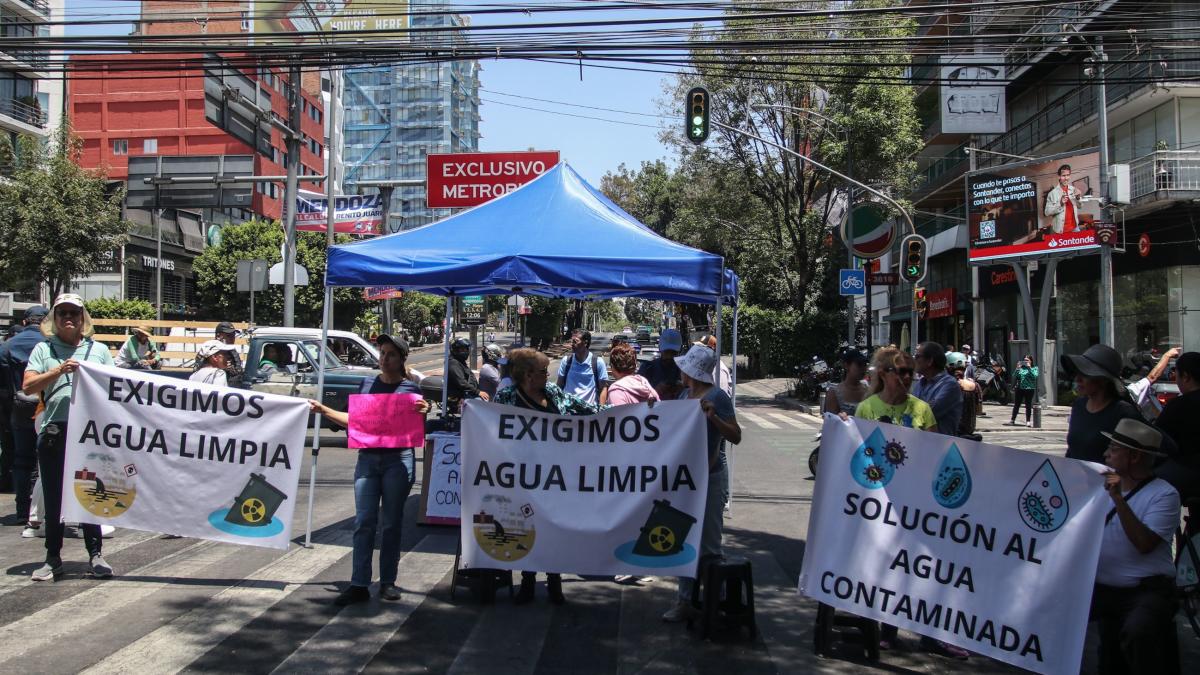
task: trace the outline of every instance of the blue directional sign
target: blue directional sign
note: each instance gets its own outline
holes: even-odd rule
[[[862,269],[841,269],[839,273],[839,293],[843,296],[856,296],[865,295],[867,287],[866,275],[866,271]]]

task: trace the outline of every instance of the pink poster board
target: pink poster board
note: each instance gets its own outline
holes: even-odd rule
[[[421,395],[413,393],[397,394],[356,394],[349,397],[349,415],[348,448],[418,448],[424,446],[424,414],[415,411],[415,404],[423,399]]]

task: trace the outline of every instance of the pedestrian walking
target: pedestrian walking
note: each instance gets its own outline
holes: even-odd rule
[[[57,297],[49,316],[41,323],[41,332],[47,338],[32,349],[23,380],[23,392],[28,395],[40,394],[44,409],[37,442],[37,450],[45,510],[46,550],[46,563],[32,574],[33,581],[55,580],[62,567],[61,552],[64,528],[61,518],[63,479],[70,402],[73,386],[73,376],[81,362],[92,362],[111,366],[115,364],[106,347],[93,341],[94,327],[80,295],[67,293]],[[82,524],[82,529],[92,574],[100,578],[112,577],[114,571],[101,555],[102,542],[100,525]]]
[[[725,473],[727,469],[723,447],[726,442],[737,444],[741,442],[742,433],[732,401],[726,393],[714,385],[713,374],[717,366],[717,357],[714,351],[706,346],[697,344],[692,346],[684,355],[675,359],[687,391],[685,399],[698,401],[705,417],[709,478],[702,527],[700,557],[722,555],[723,508],[727,499]],[[692,616],[691,598],[696,579],[679,577],[676,602],[662,617],[666,622],[681,622]]]
[[[570,393],[564,392],[558,385],[549,383],[549,358],[535,349],[523,348],[510,351],[508,358],[513,386],[499,390],[495,399],[496,403],[561,415],[589,415],[596,412],[596,406]],[[533,600],[536,582],[536,572],[523,571],[520,588],[514,600],[515,604],[527,604]],[[547,573],[547,592],[552,604],[562,604],[566,601],[562,589],[561,573]]]
[[[1039,368],[1033,365],[1031,355],[1026,355],[1018,365],[1013,376],[1014,404],[1011,419],[1008,425],[1015,426],[1020,407],[1024,402],[1026,411],[1025,412],[1026,426],[1032,427],[1032,407],[1035,396],[1039,374]]]
[[[352,574],[350,584],[335,600],[335,604],[342,606],[363,602],[370,598],[369,588],[372,578],[372,559],[377,530],[380,536],[379,555],[380,596],[387,600],[400,600],[401,594],[396,585],[405,504],[414,482],[415,448],[361,448],[358,453],[354,476],[355,514],[352,559]],[[388,394],[421,393],[418,384],[408,377],[406,362],[409,351],[407,343],[397,337],[383,334],[377,338],[380,356],[380,375],[362,383],[360,394]],[[310,409],[342,427],[350,428],[349,413],[335,410],[316,400],[309,400]],[[428,402],[422,399],[415,404],[416,411],[425,414],[429,409]]]

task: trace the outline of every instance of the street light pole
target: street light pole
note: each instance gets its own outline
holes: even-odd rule
[[[1107,56],[1102,47],[1102,37],[1096,36],[1097,45],[1092,51],[1096,71],[1098,118],[1099,169],[1101,190],[1100,194],[1102,208],[1107,208],[1109,201],[1109,192],[1107,118],[1105,67]],[[1111,245],[1101,244],[1100,305],[1100,338],[1102,343],[1115,348],[1115,333],[1113,299],[1113,262]]]

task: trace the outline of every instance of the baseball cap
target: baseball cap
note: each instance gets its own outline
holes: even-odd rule
[[[206,359],[220,352],[235,352],[236,348],[232,345],[227,344],[219,340],[212,339],[205,342],[198,348],[197,355],[202,359]]]
[[[675,329],[667,329],[662,331],[660,335],[659,346],[660,350],[666,350],[681,351],[683,343],[682,337],[679,331]]]
[[[230,321],[223,321],[218,323],[215,329],[215,334],[219,335],[222,334],[237,334],[238,332],[234,327]]]
[[[25,309],[23,317],[25,321],[31,321],[35,320],[39,321],[45,317],[50,311],[43,305],[34,305]]]
[[[382,334],[377,337],[376,342],[377,345],[382,345],[385,343],[391,343],[400,353],[402,358],[406,359],[409,353],[409,346],[407,342],[400,337],[386,334]]]
[[[53,307],[56,308],[60,305],[66,304],[75,306],[80,308],[84,308],[84,302],[80,295],[72,293],[63,293],[58,296],[54,302]]]

